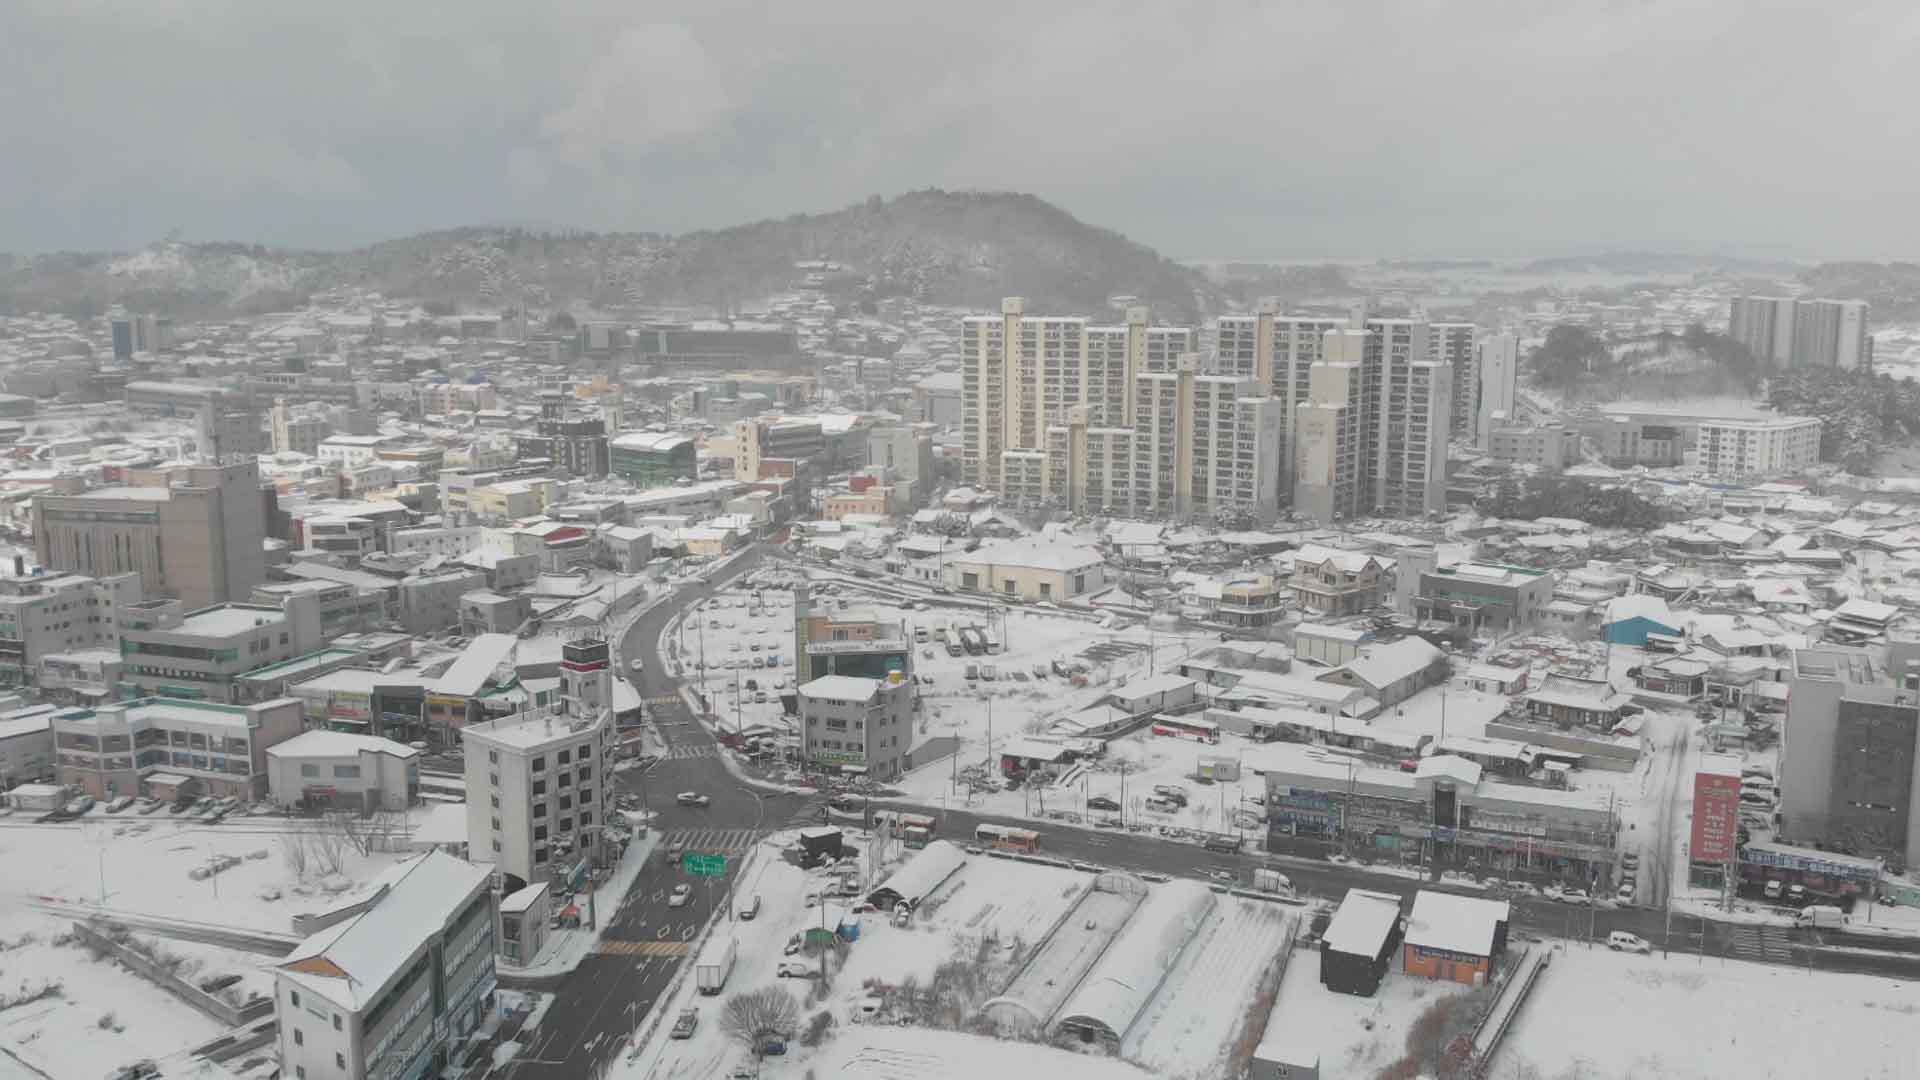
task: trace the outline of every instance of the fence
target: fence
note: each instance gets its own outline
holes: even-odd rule
[[[72,926],[77,936],[88,946],[109,954],[126,967],[145,977],[184,1003],[226,1027],[238,1027],[274,1011],[271,998],[258,998],[236,1006],[217,996],[206,992],[168,970],[154,959],[126,945],[85,922],[74,922]]]

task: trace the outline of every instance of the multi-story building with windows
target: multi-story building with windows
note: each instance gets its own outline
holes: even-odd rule
[[[1702,471],[1712,476],[1729,477],[1748,477],[1787,474],[1818,465],[1822,427],[1819,418],[1781,416],[1770,418],[1702,418],[1698,427],[1696,461]]]
[[[883,679],[841,675],[825,675],[798,685],[798,705],[801,717],[803,759],[815,766],[881,780],[895,779],[910,766],[914,691],[904,672],[895,672]]]
[[[1394,517],[1417,518],[1445,509],[1446,444],[1451,422],[1452,369],[1447,362],[1433,359],[1431,324],[1415,319],[1369,319],[1365,325],[1380,338],[1380,368],[1370,387],[1363,367],[1363,393],[1368,396],[1369,439],[1363,443],[1363,470],[1372,480],[1371,510]]]
[[[839,674],[882,680],[894,671],[912,673],[913,642],[903,623],[880,619],[871,609],[835,610],[824,602],[816,607],[806,588],[794,589],[795,632],[794,647],[795,686],[826,675]]]
[[[609,648],[603,640],[583,640],[563,644],[559,702],[463,727],[470,858],[492,863],[502,876],[504,893],[555,877],[578,882],[604,847],[602,830],[615,800],[610,766],[616,746]]]
[[[178,600],[140,601],[119,610],[123,689],[130,695],[222,702],[237,701],[236,678],[254,669],[311,652],[322,644],[319,599],[308,592],[282,596],[280,605],[228,603],[186,613]]]
[[[1483,450],[1488,447],[1492,429],[1516,423],[1517,376],[1519,364],[1518,339],[1512,332],[1502,332],[1482,339],[1475,344],[1474,380],[1470,385],[1456,379],[1456,383],[1474,404],[1476,442]]]
[[[1477,327],[1473,323],[1433,322],[1429,329],[1429,359],[1437,363],[1447,363],[1452,373],[1454,390],[1450,400],[1449,431],[1453,438],[1472,439],[1477,434],[1478,368]]]
[[[187,794],[236,797],[248,801],[263,799],[268,792],[268,749],[298,735],[302,729],[302,705],[297,699],[281,698],[246,706],[170,699],[144,698],[117,704],[58,712],[52,718],[59,783],[74,786],[98,798],[143,794],[170,800]]]
[[[438,1075],[452,1063],[453,1050],[478,1029],[491,1009],[496,980],[494,961],[496,905],[487,869],[435,851],[394,866],[368,886],[372,899],[367,909],[306,938],[274,967],[280,1077],[296,1080],[409,1080]]]
[[[1854,855],[1883,858],[1909,866],[1920,865],[1920,784],[1916,784],[1916,766],[1920,766],[1920,645],[1895,639],[1885,651],[1829,645],[1795,651],[1789,676],[1788,706],[1779,769],[1781,840]]]
[[[1529,626],[1553,600],[1555,577],[1552,572],[1532,568],[1466,563],[1423,571],[1413,607],[1420,618],[1450,623],[1477,633],[1485,629],[1506,630]]]
[[[38,560],[44,567],[102,578],[129,572],[140,574],[144,596],[176,596],[191,609],[241,599],[265,578],[266,501],[256,464],[249,462],[220,465],[194,465],[130,474],[128,484],[71,495],[42,495],[33,500],[32,527]]]
[[[692,439],[684,434],[669,432],[631,432],[614,437],[610,443],[610,473],[643,489],[667,486],[680,479],[694,479],[697,474],[696,448]]]
[[[1308,396],[1299,404],[1293,418],[1292,494],[1295,513],[1324,524],[1357,518],[1369,507],[1362,466],[1366,431],[1361,390],[1363,359],[1370,335],[1359,329],[1342,328],[1326,331],[1322,359],[1311,366]]]
[[[118,608],[142,599],[140,575],[125,573],[101,579],[75,574],[53,573],[0,579],[0,685],[18,685],[30,681],[41,660],[48,655],[98,649],[119,650]]]
[[[1873,365],[1873,339],[1867,330],[1868,306],[1864,301],[1749,296],[1731,298],[1728,335],[1745,346],[1764,367],[1779,370],[1796,367],[1822,367],[1865,370]]]

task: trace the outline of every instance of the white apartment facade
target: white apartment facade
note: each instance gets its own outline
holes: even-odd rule
[[[1474,429],[1477,445],[1484,450],[1489,448],[1494,428],[1515,424],[1519,356],[1517,335],[1504,331],[1482,338],[1476,345],[1475,381],[1470,387],[1463,383],[1467,393],[1477,398]]]
[[[1449,429],[1451,437],[1467,439],[1477,434],[1476,414],[1478,402],[1477,327],[1473,323],[1450,322],[1432,322],[1429,329],[1429,360],[1447,363],[1451,368],[1455,390],[1451,400]]]
[[[1747,477],[1792,473],[1812,467],[1819,462],[1821,422],[1818,418],[1782,416],[1773,418],[1702,418],[1698,423],[1696,461],[1702,471],[1712,476]]]
[[[1732,297],[1729,310],[1729,336],[1747,347],[1761,364],[1776,371],[1797,367],[1834,367],[1850,370],[1864,370],[1872,366],[1873,339],[1867,330],[1868,305],[1863,301],[1756,296]]]
[[[601,832],[614,801],[611,769],[615,745],[608,646],[602,641],[565,643],[561,663],[562,693],[560,703],[461,728],[467,789],[469,852],[473,861],[493,864],[507,886],[504,892],[558,877],[573,878],[603,846]]]

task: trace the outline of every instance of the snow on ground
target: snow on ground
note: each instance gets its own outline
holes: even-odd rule
[[[1045,1077],[1049,1080],[1142,1080],[1152,1074],[1113,1058],[959,1033],[869,1024],[841,1030],[806,1064],[815,1075],[853,1080],[975,1080],[982,1077]],[[762,1073],[770,1077],[803,1076],[807,1072],[796,1062],[778,1064]]]
[[[1262,1042],[1317,1050],[1322,1077],[1362,1077],[1375,1075],[1404,1056],[1407,1031],[1421,1013],[1440,997],[1467,992],[1461,984],[1406,976],[1397,957],[1373,998],[1332,992],[1319,983],[1320,955],[1315,949],[1299,949],[1293,952]],[[1536,1003],[1529,1003],[1526,1009],[1543,1016],[1555,1015],[1539,1012]]]
[[[1495,1058],[1494,1077],[1516,1076],[1526,1063],[1537,1067],[1542,1078],[1577,1075],[1585,1080],[1675,1080],[1718,1077],[1774,1078],[1836,1075],[1836,1063],[1850,1077],[1908,1077],[1920,1055],[1920,984],[1873,976],[1808,972],[1804,969],[1684,956],[1639,956],[1576,948],[1556,952]]]
[[[308,824],[280,817],[239,817],[212,826],[162,810],[152,815],[106,815],[98,810],[75,823],[41,825],[9,819],[0,829],[0,863],[16,871],[0,889],[0,938],[11,942],[32,934],[34,944],[0,952],[0,985],[7,994],[49,979],[64,982],[64,997],[0,1012],[0,1044],[55,1077],[99,1075],[139,1057],[159,1057],[218,1036],[221,1026],[180,1003],[155,985],[77,947],[50,944],[68,931],[73,917],[104,905],[109,912],[174,918],[222,927],[290,933],[292,914],[334,906],[352,895],[356,886],[405,856],[401,853],[362,855],[342,843],[338,873],[321,876],[310,858],[307,875],[297,876],[283,853]],[[270,990],[261,955],[135,933],[196,966],[196,979],[221,974],[242,974],[241,993]],[[207,880],[192,880],[188,872],[223,854],[241,861]],[[74,915],[51,914],[29,905],[34,897],[73,903]],[[117,1034],[96,1025],[109,1011],[125,1029]]]
[[[651,833],[631,840],[619,863],[598,887],[597,928],[589,928],[583,925],[550,930],[538,956],[530,964],[519,966],[502,961],[498,965],[500,972],[520,977],[549,976],[571,972],[591,953],[605,931],[614,921],[618,911],[633,899],[626,894],[658,842],[658,833]],[[575,900],[585,912],[587,904],[583,894]]]
[[[1228,1041],[1246,1020],[1247,1003],[1255,999],[1258,983],[1278,952],[1294,912],[1280,904],[1222,896],[1158,991],[1127,1034],[1121,1049],[1122,1056],[1152,1070],[1156,1076],[1205,1078],[1224,1075]]]

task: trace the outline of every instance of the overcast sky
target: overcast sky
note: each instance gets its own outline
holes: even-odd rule
[[[1557,253],[1633,249],[1838,257],[1920,254],[1920,154],[1914,153],[1920,6],[1876,0],[1791,4],[1749,0],[1263,0],[1194,0],[1179,4],[810,2],[737,5],[728,0],[449,4],[190,0],[6,0],[0,3],[0,251],[130,248],[168,235],[337,248],[444,226],[509,222],[674,232],[823,209],[925,186],[1024,190],[1181,258]]]

